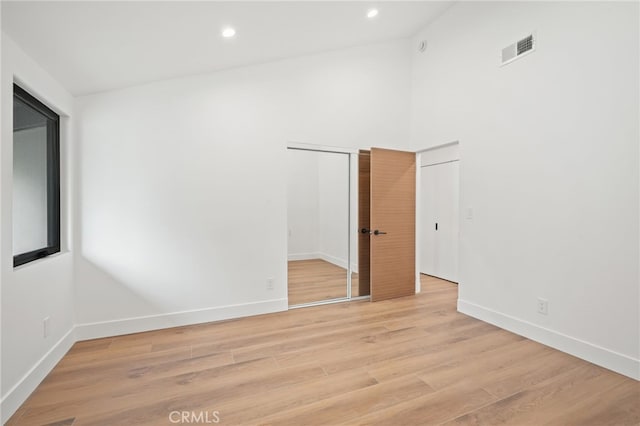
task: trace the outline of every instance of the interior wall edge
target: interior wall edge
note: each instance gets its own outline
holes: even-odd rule
[[[0,403],[1,423],[4,424],[18,409],[27,399],[71,348],[76,341],[75,334],[75,329],[72,327],[15,385],[3,395]]]
[[[458,299],[457,306],[458,311],[464,314],[491,324],[529,339],[579,358],[636,380],[640,381],[640,360],[567,335],[496,311],[462,299]]]
[[[218,321],[279,312],[288,310],[288,298],[282,298],[242,304],[224,306],[156,315],[80,324],[75,325],[76,341],[81,341],[130,334],[176,327],[199,324]]]

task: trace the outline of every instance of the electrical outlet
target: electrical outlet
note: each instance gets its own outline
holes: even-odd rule
[[[45,317],[43,320],[43,337],[46,338],[49,336],[50,330],[50,317]]]
[[[267,278],[266,282],[266,286],[267,290],[273,290],[274,288],[274,278],[270,277],[271,278]]]
[[[548,315],[548,300],[542,298],[538,298],[537,301],[537,312],[544,315]]]

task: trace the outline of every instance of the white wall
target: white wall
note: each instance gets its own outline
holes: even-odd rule
[[[289,149],[287,154],[287,188],[288,260],[322,259],[346,269],[349,238],[349,154],[306,150]]]
[[[613,369],[640,379],[640,342],[638,253],[639,153],[639,66],[638,3],[517,2],[475,3],[458,3],[413,40],[429,42],[425,54],[414,52],[411,142],[415,150],[459,139],[461,150],[461,187],[460,310]],[[504,67],[498,67],[501,49],[532,31],[537,31],[538,50]],[[549,300],[548,316],[536,312],[537,297]],[[473,209],[473,219],[465,219],[467,207]]]
[[[81,118],[79,130],[79,255],[76,262],[78,335],[82,338],[286,309],[286,265],[287,257],[286,188],[287,142],[291,141],[348,147],[384,146],[406,148],[408,142],[410,91],[410,51],[407,39],[204,75],[171,80],[78,99]],[[266,279],[273,276],[275,289],[266,290]]]
[[[73,343],[74,308],[73,303],[73,267],[69,241],[70,199],[68,190],[71,171],[68,166],[71,144],[70,118],[73,114],[74,99],[41,68],[21,51],[6,35],[2,34],[1,116],[2,128],[1,132],[0,161],[1,170],[0,231],[2,235],[0,251],[1,296],[2,368],[1,388],[2,400],[2,421],[6,420],[31,392]],[[62,253],[14,268],[12,251],[13,141],[12,129],[13,115],[13,86],[14,78],[24,88],[61,115],[61,209]],[[50,335],[44,339],[43,320],[46,316],[50,318]]]
[[[319,249],[319,208],[318,185],[319,174],[318,169],[318,157],[316,152],[300,150],[287,150],[287,194],[288,260],[301,260],[317,258]]]
[[[350,154],[320,153],[318,162],[319,182],[319,229],[319,249],[323,259],[334,264],[346,269],[348,265],[349,237],[349,178]]]

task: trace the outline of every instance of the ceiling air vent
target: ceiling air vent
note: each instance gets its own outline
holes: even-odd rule
[[[501,66],[509,63],[535,50],[535,39],[534,34],[531,34],[502,49]]]

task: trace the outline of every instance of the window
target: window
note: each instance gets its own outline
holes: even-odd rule
[[[13,113],[13,241],[14,267],[24,264],[60,251],[60,185],[59,116],[23,89],[14,84]]]

